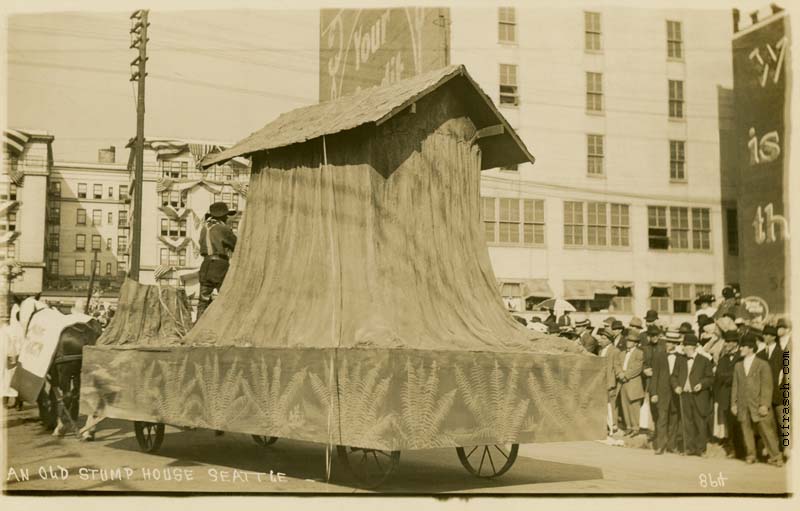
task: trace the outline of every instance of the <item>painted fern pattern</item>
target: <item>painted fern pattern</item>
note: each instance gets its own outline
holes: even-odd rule
[[[528,391],[537,404],[538,418],[533,424],[533,428],[540,429],[558,430],[566,425],[573,424],[575,419],[575,411],[572,407],[574,403],[564,403],[565,395],[561,388],[565,379],[556,377],[548,364],[543,364],[528,373],[527,383]],[[569,380],[575,376],[571,373],[578,371],[577,366],[573,365],[569,368],[570,374],[565,380]]]
[[[270,370],[266,357],[262,357],[257,361],[252,361],[250,365],[250,378],[242,381],[245,396],[252,405],[258,424],[264,427],[265,431],[274,436],[285,436],[306,426],[305,412],[296,401],[306,380],[307,369],[303,368],[295,371],[286,386],[282,388],[282,363],[279,357]]]
[[[225,373],[221,374],[219,358],[216,354],[212,358],[206,357],[203,364],[195,363],[195,376],[200,395],[194,394],[191,406],[201,406],[202,414],[197,420],[199,426],[214,429],[223,429],[248,413],[250,405],[242,390],[243,370],[238,367],[238,356],[233,362]]]
[[[454,367],[456,384],[467,408],[475,420],[475,429],[469,433],[459,432],[458,436],[464,435],[474,440],[497,441],[512,441],[518,438],[528,411],[530,399],[522,399],[518,388],[519,380],[519,370],[515,364],[505,371],[496,359],[490,371],[485,365],[473,364],[468,377],[458,365]]]
[[[135,359],[131,365],[131,369],[134,379],[133,399],[138,411],[157,418],[158,414],[155,403],[161,398],[161,386],[162,376],[156,373],[157,367],[156,361],[152,361],[148,364],[141,360]]]
[[[439,366],[434,360],[430,365],[430,369],[426,371],[424,361],[414,365],[408,358],[405,365],[406,378],[401,391],[401,430],[405,443],[411,448],[423,448],[452,446],[453,442],[449,434],[442,430],[442,425],[446,417],[452,408],[456,396],[457,388],[443,393],[440,384]]]
[[[174,365],[164,360],[157,361],[161,371],[161,376],[158,387],[153,389],[152,395],[155,408],[158,412],[160,418],[166,422],[177,425],[190,425],[192,421],[192,410],[196,408],[196,404],[190,398],[194,394],[197,381],[196,376],[187,380],[189,358],[185,356],[176,371]]]

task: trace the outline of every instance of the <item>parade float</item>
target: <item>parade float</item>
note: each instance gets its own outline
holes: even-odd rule
[[[567,340],[531,332],[515,321],[503,306],[490,262],[480,216],[480,171],[534,160],[522,141],[463,66],[451,66],[393,84],[364,90],[351,96],[285,113],[231,148],[205,157],[204,167],[245,155],[253,160],[247,209],[228,275],[216,300],[187,334],[142,342],[121,333],[151,320],[140,306],[124,307],[125,292],[134,297],[140,284],[127,282],[115,322],[95,346],[84,349],[82,413],[134,420],[142,449],[156,450],[163,439],[164,424],[252,434],[263,446],[283,437],[336,446],[343,462],[365,486],[381,483],[398,464],[400,450],[454,447],[465,469],[480,477],[500,476],[514,463],[520,443],[604,439],[606,404],[604,363]]]

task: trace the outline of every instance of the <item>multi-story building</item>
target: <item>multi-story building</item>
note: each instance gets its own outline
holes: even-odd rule
[[[492,263],[506,303],[515,310],[530,310],[536,301],[553,296],[564,297],[584,312],[641,315],[651,307],[676,321],[693,312],[693,300],[699,292],[720,293],[724,280],[726,218],[721,207],[720,176],[720,125],[723,121],[719,89],[732,87],[730,14],[720,11],[640,9],[599,6],[595,8],[460,8],[451,10],[451,62],[462,63],[496,103],[536,156],[536,163],[484,172],[482,182],[483,220]]]
[[[13,266],[12,273],[19,274],[9,285],[4,275],[2,297],[6,304],[9,294],[18,297],[41,294],[43,299],[68,310],[79,298],[87,296],[93,268],[95,281],[93,289],[102,291],[102,299],[114,303],[128,269],[131,240],[131,197],[133,173],[133,150],[126,163],[116,163],[116,148],[100,149],[97,163],[54,162],[51,147],[54,137],[46,133],[26,130],[17,133],[25,140],[7,137],[5,171],[0,178],[0,264]],[[201,262],[198,242],[202,218],[212,202],[223,201],[238,214],[229,221],[236,231],[245,206],[250,163],[240,158],[201,172],[196,165],[209,151],[220,150],[228,145],[211,142],[154,138],[147,140],[144,159],[143,206],[140,281],[151,284],[159,282],[184,287],[189,295],[198,295],[197,271]]]
[[[44,234],[45,210],[42,206],[46,200],[48,172],[52,162],[52,136],[46,132],[31,130],[8,130],[3,133],[4,167],[0,179],[0,272],[0,323],[7,319],[9,294],[33,295],[41,292],[45,265],[45,238]],[[16,277],[9,280],[9,274]]]

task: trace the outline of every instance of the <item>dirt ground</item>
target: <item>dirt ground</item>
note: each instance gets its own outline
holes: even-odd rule
[[[281,439],[270,447],[258,447],[248,435],[229,433],[219,437],[209,430],[182,431],[168,426],[163,445],[157,454],[140,453],[130,422],[109,419],[101,424],[95,442],[81,443],[73,436],[55,438],[46,433],[36,419],[36,409],[7,412],[4,422],[8,450],[5,490],[13,494],[19,491],[121,491],[125,492],[348,493],[360,492],[337,461],[335,451],[331,458],[331,479],[326,477],[326,449],[323,445]],[[568,442],[522,445],[517,462],[508,473],[497,479],[479,479],[467,473],[459,462],[454,448],[403,452],[398,470],[379,491],[391,493],[439,493],[443,492],[536,494],[639,493],[739,493],[778,494],[787,492],[788,469],[759,464],[747,465],[740,460],[692,458],[671,454],[656,456],[650,450],[616,447],[597,442]]]

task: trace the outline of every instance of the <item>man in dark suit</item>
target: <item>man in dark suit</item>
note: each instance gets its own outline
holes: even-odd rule
[[[776,427],[771,407],[773,392],[773,380],[768,363],[755,355],[757,343],[754,333],[748,332],[742,337],[739,347],[742,358],[735,366],[731,395],[731,411],[738,417],[746,450],[746,462],[751,465],[756,459],[756,447],[753,429],[757,429],[765,444],[770,457],[768,463],[778,466],[783,466],[782,456],[778,448],[778,442],[776,432]]]
[[[647,327],[646,331],[640,334],[640,348],[643,353],[643,373],[644,377],[643,382],[646,393],[648,390],[650,381],[653,375],[654,358],[657,351],[665,352],[666,346],[666,341],[661,339],[661,331],[656,325],[652,324]]]
[[[639,433],[639,419],[644,393],[641,376],[643,363],[643,354],[639,346],[639,333],[632,329],[625,336],[627,347],[623,356],[622,371],[618,378],[621,384],[620,399],[627,430],[627,435],[633,436]]]
[[[624,334],[624,326],[622,322],[623,321],[615,320],[611,323],[610,329],[613,335],[612,342],[619,351],[624,352],[627,350],[627,346]]]
[[[668,449],[674,452],[679,451],[678,442],[680,430],[680,412],[679,397],[673,390],[670,379],[676,365],[677,359],[681,356],[675,350],[682,340],[682,336],[676,332],[668,332],[660,339],[665,345],[664,349],[655,349],[651,361],[652,373],[648,388],[650,396],[651,410],[656,424],[655,431],[655,454],[660,455]]]
[[[693,334],[689,333],[684,335],[683,347],[685,356],[677,358],[675,369],[671,377],[671,384],[675,392],[680,395],[680,402],[686,439],[686,454],[701,456],[705,453],[708,434],[708,418],[713,409],[710,393],[713,382],[713,375],[712,362],[707,358],[697,354],[698,338]]]
[[[721,443],[726,452],[727,457],[731,458],[743,455],[743,448],[737,419],[730,409],[732,384],[735,365],[741,360],[738,351],[739,334],[737,330],[730,330],[722,333],[724,343],[714,377],[713,393],[716,407],[715,436],[722,439]]]
[[[575,322],[575,330],[579,337],[579,342],[588,353],[597,354],[597,342],[592,333],[592,326],[590,320],[587,318],[583,318]]]
[[[780,406],[782,401],[782,392],[780,388],[780,384],[783,360],[783,351],[777,341],[778,332],[776,326],[770,325],[766,325],[763,329],[763,337],[765,345],[761,350],[757,352],[756,356],[767,362],[770,368],[773,385],[773,393],[771,402],[775,415],[776,425],[781,423],[782,419],[782,407]]]

